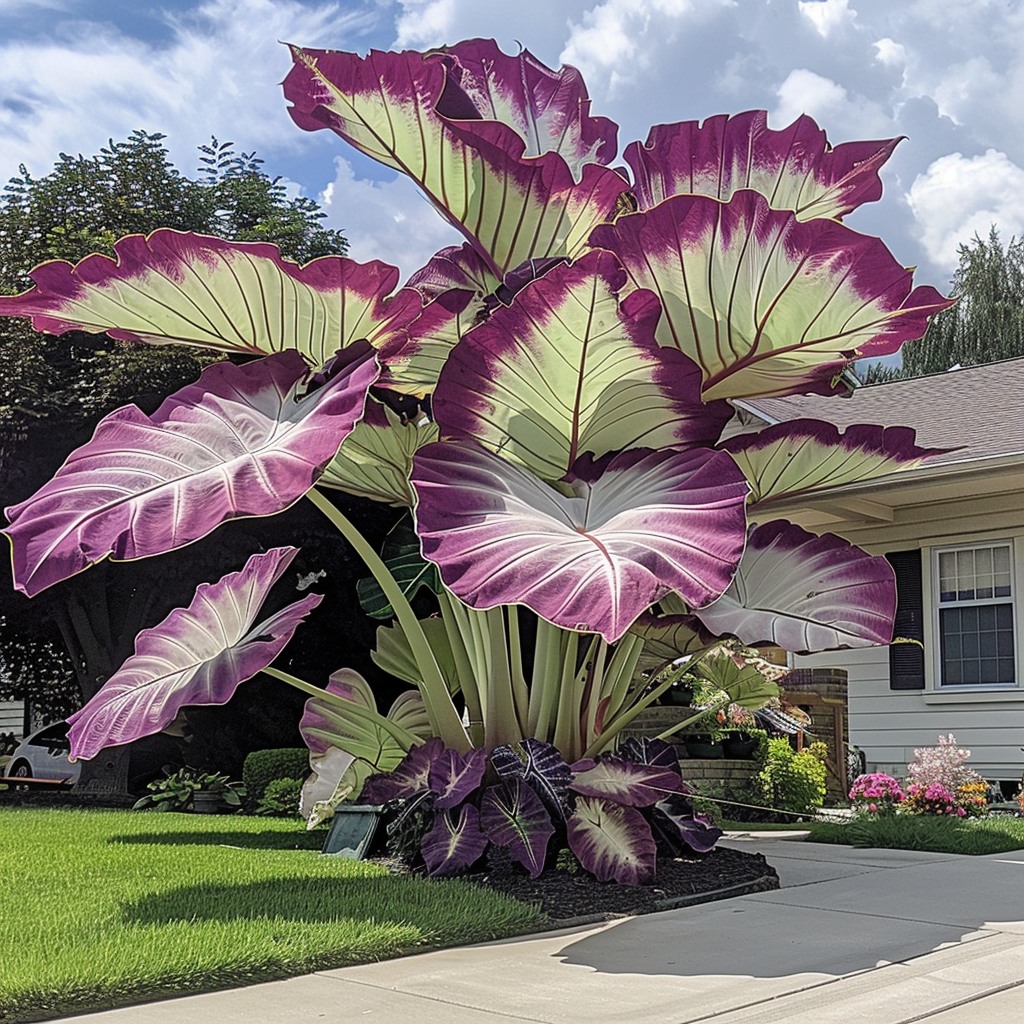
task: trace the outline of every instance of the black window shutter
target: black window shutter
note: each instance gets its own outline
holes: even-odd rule
[[[897,589],[897,609],[895,619],[894,637],[923,641],[924,637],[923,627],[924,619],[922,580],[922,551],[916,549],[908,551],[892,552],[885,556],[894,569]],[[894,690],[919,690],[925,688],[923,648],[915,644],[893,644],[889,649],[889,687]]]

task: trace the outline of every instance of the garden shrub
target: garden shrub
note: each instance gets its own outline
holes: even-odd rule
[[[254,811],[265,794],[268,786],[274,780],[299,778],[304,779],[309,775],[309,751],[304,747],[296,748],[274,748],[255,751],[247,755],[243,764],[242,777],[248,796],[247,809]]]
[[[807,750],[797,753],[786,739],[769,739],[758,752],[760,768],[757,778],[762,798],[771,808],[798,813],[811,813],[823,804],[826,793],[826,767],[824,757],[827,747],[822,743],[815,743]]]
[[[299,815],[299,801],[304,780],[300,778],[278,778],[270,781],[267,785],[262,796],[255,804],[255,814],[264,816],[283,817],[295,817]]]
[[[871,773],[858,776],[854,781],[848,795],[853,805],[853,809],[858,812],[881,815],[890,815],[896,812],[897,808],[904,803],[906,796],[896,778],[885,773]]]

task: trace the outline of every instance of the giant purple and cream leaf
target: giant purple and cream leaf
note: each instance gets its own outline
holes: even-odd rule
[[[552,151],[562,155],[578,182],[587,163],[609,164],[616,155],[618,126],[607,118],[592,116],[586,85],[577,69],[565,65],[556,71],[546,67],[526,49],[514,56],[505,55],[493,40],[474,39],[439,48],[426,56],[440,55],[448,70],[444,93],[436,108],[439,113],[454,120],[479,118],[507,124],[525,141],[525,157],[536,157]]]
[[[791,212],[771,210],[765,197],[746,189],[725,202],[703,196],[674,196],[648,211],[624,216],[593,231],[591,243],[614,251],[636,287],[656,292],[665,310],[657,333],[659,343],[687,354],[702,368],[705,400],[836,391],[835,379],[853,359],[896,352],[905,341],[922,337],[930,317],[951,304],[930,287],[912,288],[912,272],[899,265],[881,242],[830,220],[799,221]]]
[[[158,625],[142,631],[136,639],[135,652],[86,705],[68,718],[71,757],[90,759],[106,746],[125,744],[165,729],[185,705],[227,703],[239,685],[265,668],[277,657],[307,614],[320,603],[321,595],[310,594],[257,623],[256,619],[271,587],[281,576],[294,557],[297,549],[281,546],[251,557],[242,570],[227,575],[217,582],[200,584],[189,607],[175,609]]]
[[[732,455],[751,486],[750,500],[751,504],[817,491],[917,467],[927,458],[944,453],[944,449],[922,448],[915,443],[915,431],[905,427],[885,427],[861,424],[849,426],[842,432],[835,426],[823,421],[800,419],[772,425],[757,433],[735,435],[718,446]]]
[[[753,528],[735,580],[722,597],[712,604],[694,612],[706,627],[722,635],[733,635],[747,645],[770,643],[796,653],[889,644],[892,638],[896,598],[895,576],[884,556],[872,556],[834,534],[815,535],[784,521],[776,520]]]
[[[350,53],[292,47],[293,67],[283,83],[292,118],[299,127],[308,130],[330,128],[364,154],[411,177],[445,218],[461,231],[497,278],[530,258],[578,254],[595,226],[611,218],[628,184],[616,171],[593,162],[583,165],[578,181],[562,154],[551,151],[528,157],[526,141],[505,123],[474,118],[474,112],[459,105],[456,93],[446,90],[449,73],[441,56],[371,51],[366,58]],[[447,117],[442,109],[463,117]]]
[[[362,414],[366,395],[378,372],[372,349],[364,340],[349,347],[326,384],[306,395],[307,367],[299,352],[287,351],[239,366],[224,361],[207,368],[198,381],[169,396],[151,417],[128,405],[102,419],[92,439],[70,455],[55,477],[28,499],[5,510],[11,523],[5,530],[12,542],[15,586],[29,597],[105,558],[136,559],[174,550],[205,536],[225,521],[244,516],[265,516],[284,510],[307,492]]]
[[[832,149],[823,132],[809,116],[803,114],[784,130],[768,129],[766,111],[756,110],[732,116],[718,115],[704,120],[652,126],[645,144],[635,142],[626,147],[624,158],[633,171],[633,191],[640,210],[648,210],[670,196],[695,193],[726,201],[740,189],[752,189],[766,197],[772,208],[794,212],[798,219],[840,218],[863,203],[879,200],[883,188],[878,172],[900,139],[845,143]]]
[[[594,251],[572,264],[557,265],[518,292],[508,307],[499,307],[454,348],[441,374],[432,407],[446,439],[469,439],[520,463],[545,481],[563,478],[585,451],[596,457],[632,448],[666,449],[713,445],[733,410],[726,402],[702,403],[700,368],[680,352],[659,348],[654,335],[662,308],[652,292],[634,290],[622,304],[617,297],[627,279],[611,252]]]
[[[566,495],[522,468],[470,444],[441,442],[421,448],[415,457],[412,481],[418,496],[416,519],[425,557],[439,566],[443,582],[466,603],[479,609],[514,603],[524,604],[545,619],[564,628],[601,633],[610,643],[619,639],[646,608],[669,591],[677,591],[695,608],[712,602],[728,587],[744,546],[746,483],[728,455],[697,449],[686,452],[631,450],[597,464],[580,459]]]
[[[299,351],[311,366],[320,368],[340,350],[363,338],[379,349],[421,331],[427,335],[449,314],[430,303],[424,312],[424,297],[409,287],[393,295],[399,279],[399,269],[378,261],[361,264],[342,256],[326,256],[301,266],[281,257],[277,247],[268,243],[228,242],[214,237],[161,229],[148,236],[131,235],[115,243],[116,260],[96,253],[73,265],[61,260],[43,264],[31,272],[36,287],[18,296],[0,296],[0,316],[31,316],[34,329],[58,335],[74,329],[107,334],[118,340],[158,344],[177,343],[247,355],[266,355],[289,350]]]

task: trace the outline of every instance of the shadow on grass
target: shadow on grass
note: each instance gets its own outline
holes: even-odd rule
[[[319,850],[323,845],[326,831],[318,830],[309,832],[297,828],[293,833],[270,830],[258,832],[223,830],[205,832],[197,831],[172,831],[116,835],[110,836],[107,842],[111,844],[131,844],[228,846],[246,849],[297,850]]]
[[[417,916],[415,905],[411,906],[401,898],[405,887],[402,879],[389,879],[390,898],[386,897],[378,878],[299,878],[279,877],[243,884],[225,884],[213,883],[180,888],[146,897],[124,907],[123,918],[126,923],[159,924],[176,921],[211,921],[226,922],[274,918],[312,923],[336,921],[341,918],[386,920],[392,910],[395,917],[413,924]]]

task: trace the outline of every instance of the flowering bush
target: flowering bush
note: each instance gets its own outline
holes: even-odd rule
[[[957,791],[957,798],[958,804],[965,812],[966,816],[978,817],[986,815],[988,811],[988,786],[985,781],[979,778],[960,787]]]
[[[856,811],[874,814],[894,814],[898,806],[904,802],[905,796],[898,780],[892,776],[884,773],[872,773],[859,776],[854,781],[848,795]]]
[[[918,783],[912,783],[908,786],[905,807],[906,812],[918,814],[953,815],[963,818],[966,814],[965,809],[959,805],[956,793],[941,783],[935,782],[926,786]]]
[[[959,817],[987,814],[987,785],[982,777],[965,763],[971,755],[971,750],[959,747],[953,734],[938,737],[938,746],[915,749],[915,759],[908,765],[907,810],[912,813],[941,814],[954,814]]]
[[[925,787],[933,783],[939,783],[955,793],[963,786],[981,781],[981,776],[974,770],[966,766],[965,762],[972,755],[970,750],[959,747],[953,734],[938,737],[938,746],[915,749],[915,758],[907,767],[907,781]]]

